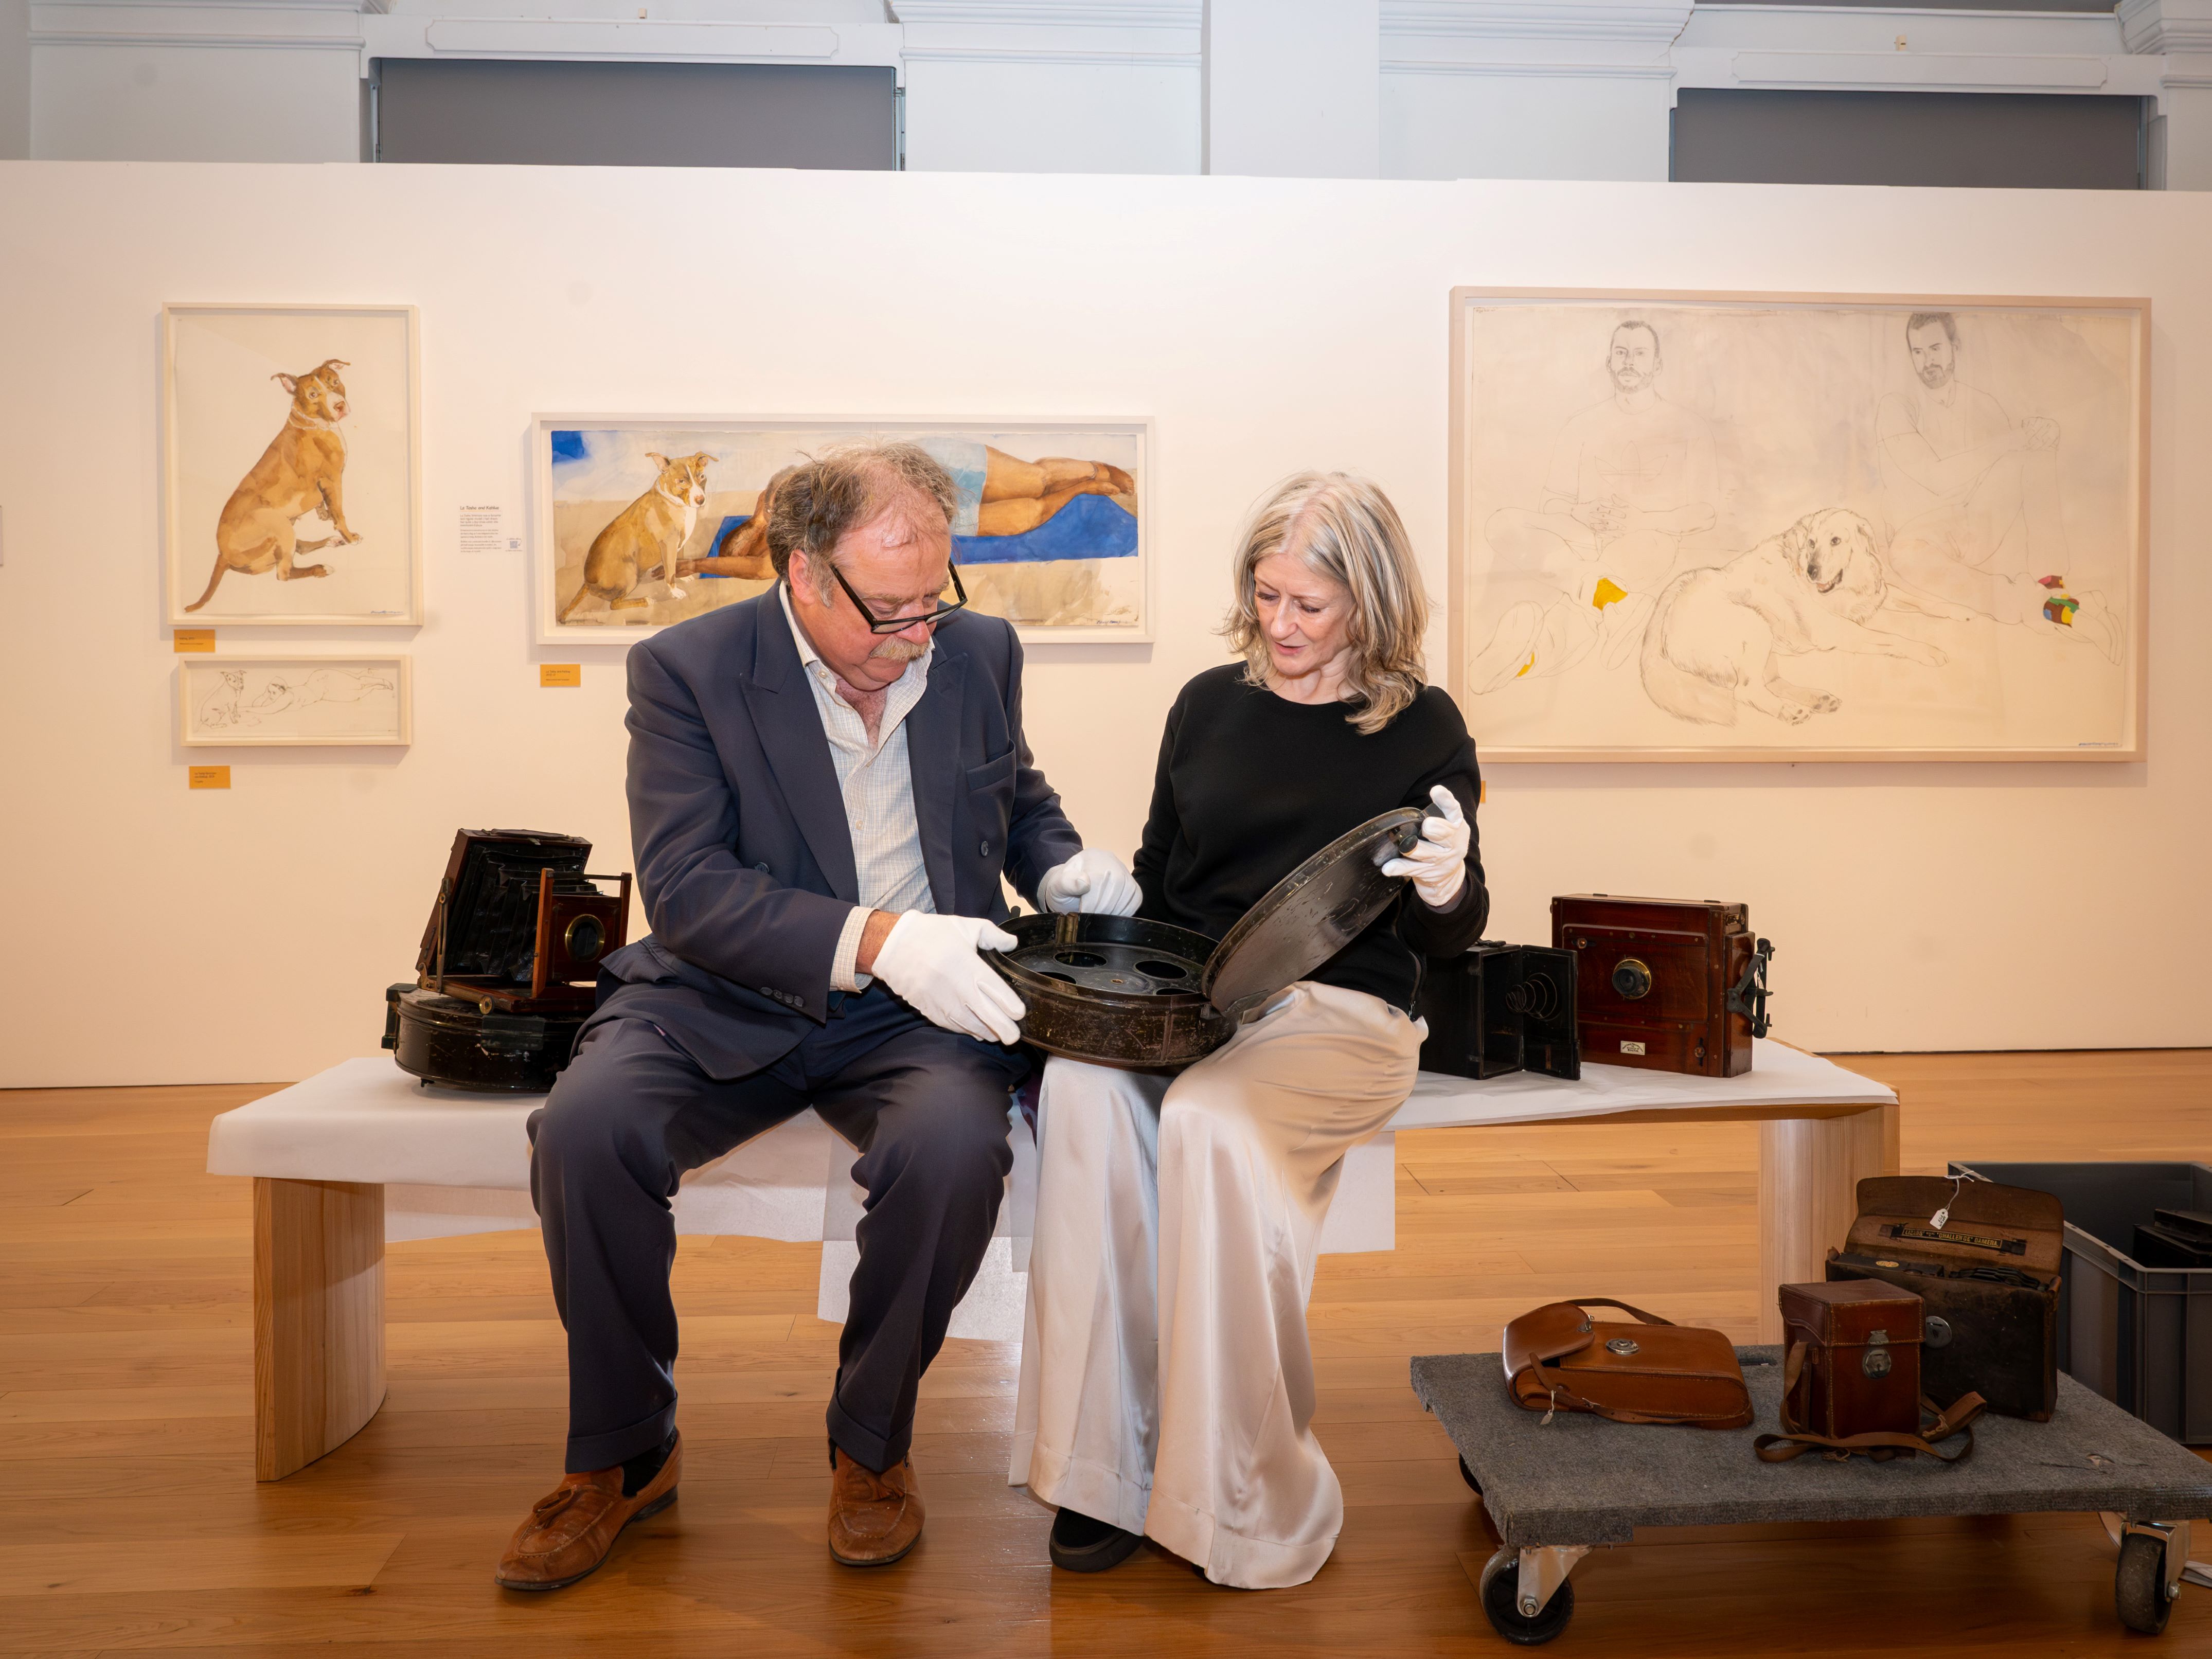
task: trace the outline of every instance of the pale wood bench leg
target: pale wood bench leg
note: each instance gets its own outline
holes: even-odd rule
[[[384,1188],[380,1185],[256,1177],[254,1193],[255,1463],[257,1480],[279,1480],[345,1443],[373,1418],[385,1396]]]
[[[1760,1266],[1758,1338],[1764,1344],[1784,1340],[1776,1291],[1780,1285],[1823,1280],[1827,1249],[1841,1245],[1857,1212],[1856,1188],[1860,1178],[1899,1173],[1899,1107],[1893,1103],[1873,1107],[1850,1115],[1766,1121],[1760,1125],[1759,1208]]]

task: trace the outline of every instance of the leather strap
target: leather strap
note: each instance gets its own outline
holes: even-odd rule
[[[1974,1443],[1971,1425],[1985,1407],[1980,1394],[1970,1392],[1940,1411],[1924,1395],[1920,1402],[1923,1409],[1936,1413],[1936,1419],[1920,1436],[1893,1432],[1871,1432],[1841,1437],[1821,1437],[1802,1428],[1794,1407],[1803,1376],[1804,1357],[1811,1344],[1799,1344],[1790,1347],[1785,1362],[1784,1385],[1780,1413],[1784,1433],[1759,1435],[1753,1444],[1759,1460],[1771,1463],[1786,1462],[1817,1449],[1832,1461],[1846,1461],[1851,1454],[1924,1454],[1945,1464],[1960,1463],[1971,1456]],[[1935,1443],[1964,1433],[1966,1443],[1954,1455],[1946,1455]]]
[[[1587,1309],[1592,1307],[1610,1307],[1630,1314],[1644,1323],[1657,1326],[1672,1326],[1674,1322],[1615,1299],[1604,1297],[1571,1297],[1562,1299],[1571,1304]]]

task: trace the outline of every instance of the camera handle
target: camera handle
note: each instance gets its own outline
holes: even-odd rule
[[[1757,939],[1741,980],[1726,994],[1725,1006],[1728,1012],[1746,1016],[1750,1022],[1752,1036],[1763,1039],[1771,1027],[1765,1006],[1769,993],[1765,978],[1767,967],[1775,951],[1770,941],[1762,939]]]

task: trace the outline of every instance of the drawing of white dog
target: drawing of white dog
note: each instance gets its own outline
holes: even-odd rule
[[[1893,657],[1934,668],[1948,660],[1942,652],[1921,641],[1868,625],[1884,607],[1965,622],[1974,613],[1887,581],[1871,526],[1855,511],[1833,507],[1814,512],[1724,566],[1687,572],[1665,588],[1643,637],[1640,672],[1646,691],[1660,708],[1684,720],[1733,726],[1740,702],[1792,726],[1842,706],[1832,693],[1791,684],[1779,673],[1779,658],[1817,651],[1840,650]]]

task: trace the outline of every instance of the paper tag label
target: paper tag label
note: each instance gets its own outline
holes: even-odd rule
[[[459,509],[459,547],[463,554],[520,550],[520,536],[509,534],[503,529],[503,509],[498,506],[464,505]]]
[[[1640,1041],[1621,1040],[1620,1043],[1620,1053],[1641,1056],[1648,1054],[1646,1042]]]
[[[216,631],[211,629],[177,629],[173,631],[173,652],[178,653],[212,653],[216,647]]]
[[[580,664],[542,664],[540,667],[540,684],[542,688],[558,687],[577,687],[580,685]]]
[[[231,769],[228,764],[218,765],[192,766],[188,769],[188,787],[191,789],[229,789],[231,786]]]

